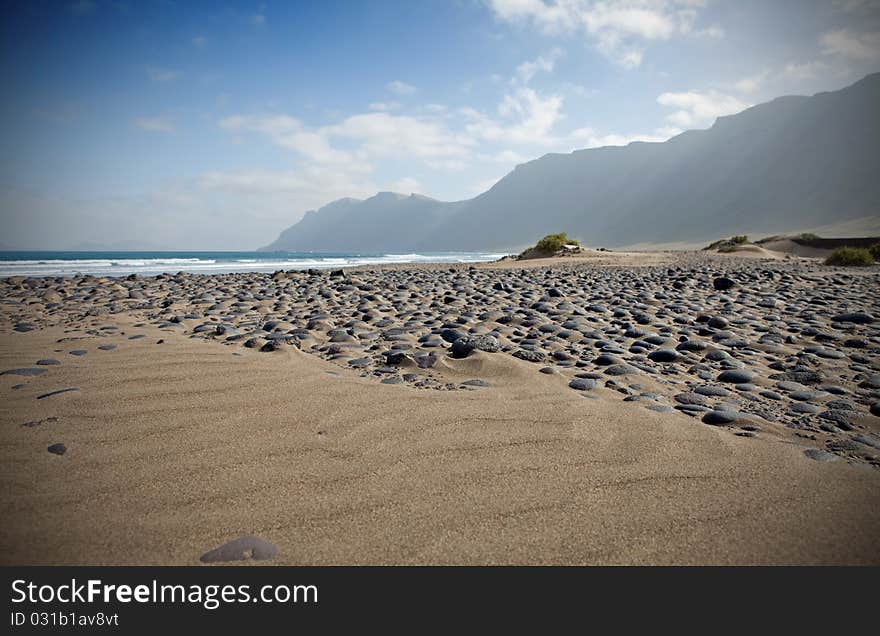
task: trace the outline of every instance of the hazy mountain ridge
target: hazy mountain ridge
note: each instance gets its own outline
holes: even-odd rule
[[[608,147],[547,155],[518,166],[486,192],[470,200],[447,204],[424,197],[382,193],[364,201],[345,199],[311,212],[265,249],[395,251],[510,249],[520,247],[551,231],[565,231],[591,245],[618,245],[645,242],[694,241],[742,232],[779,232],[880,214],[880,74],[873,74],[846,88],[809,97],[784,96],[717,120],[708,130],[689,131],[661,143],[636,142],[624,147]]]

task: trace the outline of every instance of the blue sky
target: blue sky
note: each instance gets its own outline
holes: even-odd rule
[[[710,127],[715,118],[785,94],[808,94],[841,88],[880,68],[880,3],[875,0],[760,1],[688,0],[465,0],[305,2],[44,1],[7,2],[0,37],[2,82],[0,172],[0,246],[7,248],[251,249],[266,244],[308,210],[345,196],[363,198],[381,190],[416,192],[444,200],[465,199],[484,191],[517,164],[544,154],[639,140],[662,141],[685,129]]]

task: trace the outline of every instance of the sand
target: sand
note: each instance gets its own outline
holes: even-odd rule
[[[99,319],[122,330],[95,336],[57,326],[14,334],[6,323],[0,334],[0,369],[30,368],[37,359],[54,358],[63,363],[36,377],[0,376],[0,476],[4,482],[0,502],[0,562],[7,564],[199,564],[199,556],[235,538],[253,534],[277,546],[279,554],[265,564],[880,564],[880,471],[870,466],[810,460],[803,452],[816,444],[769,429],[756,438],[740,437],[677,413],[655,413],[602,387],[589,399],[567,387],[568,377],[535,373],[535,366],[505,354],[476,352],[464,359],[442,358],[434,372],[454,383],[476,377],[489,380],[492,388],[469,391],[428,391],[377,382],[291,346],[271,354],[191,338],[139,323],[137,312],[124,312]],[[81,389],[39,400],[35,396],[64,387]],[[61,456],[45,451],[54,442],[67,445]],[[109,352],[96,347],[115,343]]]

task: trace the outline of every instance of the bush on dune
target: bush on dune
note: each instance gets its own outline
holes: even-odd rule
[[[716,250],[720,252],[734,252],[736,247],[749,243],[747,235],[737,235],[727,239],[721,239],[710,244],[703,248],[703,251]]]
[[[843,247],[839,247],[832,252],[827,258],[825,262],[826,265],[843,266],[869,266],[874,264],[875,258],[871,250],[862,248]]]
[[[545,252],[557,252],[567,244],[579,245],[578,241],[567,237],[565,232],[547,235],[539,241],[535,246],[534,250]]]
[[[869,251],[872,256],[876,261],[880,261],[880,242],[870,247]]]
[[[547,235],[537,242],[535,246],[527,249],[520,254],[518,258],[532,258],[544,256],[551,256],[562,250],[564,246],[569,245],[580,246],[579,242],[575,239],[568,238],[564,231],[559,233]]]

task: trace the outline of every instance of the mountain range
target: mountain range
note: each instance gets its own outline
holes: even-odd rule
[[[661,143],[634,142],[622,147],[605,147],[544,156],[516,167],[487,191],[468,201],[444,202],[421,196],[383,192],[365,200],[341,199],[307,214],[263,250],[318,251],[371,251],[384,252],[513,250],[532,243],[545,234],[563,231],[591,246],[614,246],[641,243],[695,242],[743,232],[770,233],[826,225],[859,218],[880,216],[880,73],[873,74],[842,90],[809,96],[785,96],[718,119],[710,129],[687,131]]]

